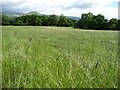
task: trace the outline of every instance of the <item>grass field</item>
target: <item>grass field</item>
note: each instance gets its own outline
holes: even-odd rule
[[[108,31],[87,31],[76,29],[64,27],[29,27],[21,27],[6,26],[2,27],[2,61],[2,83],[3,87],[12,88],[17,88],[21,87],[30,88],[81,88],[117,88],[118,82],[117,76],[118,68],[118,58],[117,60],[118,54],[117,56],[118,48],[118,32]]]

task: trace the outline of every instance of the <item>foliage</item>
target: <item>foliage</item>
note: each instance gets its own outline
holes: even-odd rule
[[[50,15],[48,21],[50,26],[57,26],[59,21],[59,17],[55,15]]]
[[[21,26],[23,25],[23,21],[22,20],[18,20],[16,23],[16,25]]]
[[[9,17],[4,15],[2,15],[2,25],[9,25],[10,24]]]
[[[90,13],[85,14],[87,13],[83,13],[80,20],[78,21],[73,20],[66,17],[62,14],[59,16],[53,14],[53,15],[48,16],[44,15],[40,16],[36,14],[29,15],[25,15],[18,17],[10,19],[8,16],[3,15],[2,18],[2,25],[18,25],[27,26],[25,25],[30,26],[55,26],[68,27],[72,27],[84,29],[88,29],[103,30],[119,30],[120,27],[118,22],[120,21],[115,18],[110,19],[112,20],[107,20],[104,16],[100,14],[96,15],[93,15],[93,14],[89,12]]]
[[[62,14],[61,14],[59,22],[59,26],[67,26],[67,18]]]
[[[108,21],[107,18],[106,20],[104,16],[100,14],[96,15],[96,16],[89,12],[88,14],[82,14],[82,15],[81,19],[77,22],[75,27],[79,28],[88,29],[94,29],[103,30],[112,29],[116,30],[118,29],[117,25],[118,27],[118,22],[117,24],[118,20],[116,19],[112,19]]]
[[[113,30],[116,30],[118,27],[118,20],[116,18],[112,18],[109,22],[109,28]]]

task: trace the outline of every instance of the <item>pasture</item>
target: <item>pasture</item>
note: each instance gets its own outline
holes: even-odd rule
[[[114,88],[112,87],[117,88],[118,82],[117,76],[118,72],[118,54],[117,56],[118,48],[118,32],[116,31],[89,31],[77,29],[75,29],[68,27],[57,27],[25,26],[3,26],[2,29],[2,86],[6,88],[61,88]]]

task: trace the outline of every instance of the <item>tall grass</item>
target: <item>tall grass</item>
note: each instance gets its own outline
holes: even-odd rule
[[[0,89],[2,89],[2,27],[0,27]]]
[[[21,87],[28,88],[112,88],[112,87],[116,88],[118,83],[117,77],[118,67],[117,50],[118,52],[118,32],[108,31],[86,31],[69,28],[48,27],[20,27],[6,26],[8,27],[3,27],[2,36],[2,47],[3,51],[2,74],[3,75],[2,79],[2,83],[3,87],[12,88],[17,88]]]

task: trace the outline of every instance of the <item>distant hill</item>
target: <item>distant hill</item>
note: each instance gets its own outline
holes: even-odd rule
[[[22,16],[24,14],[22,13],[14,13],[6,12],[2,12],[2,15],[5,15],[11,18],[16,17]]]
[[[31,12],[25,13],[23,14],[26,15],[34,15],[32,14],[41,15],[39,16],[45,15],[38,12],[34,11]]]
[[[41,13],[34,11],[30,11],[32,12],[24,13],[16,13],[6,12],[2,12],[2,15],[5,15],[11,18],[16,17],[18,17],[24,15],[31,15],[35,14],[41,16],[46,14],[41,14]],[[79,20],[81,18],[77,17],[71,16],[65,16],[67,17],[74,20]],[[50,16],[48,15],[47,15],[45,16]]]
[[[81,17],[69,16],[65,16],[71,19],[76,20],[78,21],[80,18]]]

